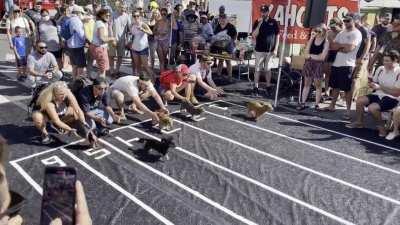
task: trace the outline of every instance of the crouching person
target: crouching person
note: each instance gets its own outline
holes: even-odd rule
[[[59,70],[56,58],[52,53],[47,51],[47,44],[39,40],[36,45],[36,50],[28,56],[27,60],[28,78],[29,85],[34,87],[40,83],[49,83],[57,81],[61,79],[63,75],[61,71]]]
[[[212,78],[212,74],[211,65],[213,63],[213,59],[208,56],[201,56],[197,62],[189,68],[190,74],[195,75],[196,79],[195,87],[193,91],[190,99],[192,104],[198,104],[198,102],[194,95],[195,94],[202,95],[207,98],[211,100],[215,100],[218,96],[223,94],[224,92],[222,88],[217,87]]]
[[[51,139],[46,128],[47,122],[51,122],[54,128],[60,133],[76,135],[86,139],[92,146],[97,144],[97,138],[86,124],[84,115],[78,104],[77,100],[70,90],[65,82],[58,81],[51,84],[42,91],[41,92],[34,107],[32,117],[34,123],[37,129],[39,129],[42,135],[42,143],[47,144],[51,142]]]
[[[109,104],[109,100],[106,93],[108,86],[106,79],[102,77],[100,77],[94,80],[92,85],[89,85],[81,90],[79,93],[78,100],[79,104],[83,111],[87,122],[92,129],[96,129],[99,136],[107,135],[109,132],[109,127],[113,122],[120,123],[120,118],[113,110]]]
[[[170,70],[162,72],[160,77],[160,81],[161,93],[164,101],[171,101],[176,99],[187,102],[195,99],[191,98],[194,86],[196,82],[196,75],[190,75],[190,70],[186,65],[182,64],[178,66],[173,70]],[[184,91],[184,95],[179,94]]]
[[[143,112],[151,117],[154,124],[158,123],[159,119],[157,114],[149,109],[142,101],[146,98],[151,96],[156,102],[161,110],[168,113],[167,109],[164,105],[161,98],[155,89],[152,83],[151,84],[151,79],[143,74],[142,73],[140,77],[136,76],[125,76],[118,79],[114,82],[109,91],[111,99],[115,102],[117,106],[120,111],[120,115],[122,119],[126,119],[124,109],[125,102],[132,102],[131,109],[140,113]]]

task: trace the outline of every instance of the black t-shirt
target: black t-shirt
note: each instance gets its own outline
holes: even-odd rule
[[[108,99],[106,94],[103,94],[103,96],[98,96],[96,99],[93,94],[93,85],[89,85],[81,90],[79,94],[78,101],[81,108],[85,113],[95,109],[105,109],[109,104]]]
[[[229,23],[224,27],[226,28],[221,28],[221,26],[222,25],[218,24],[214,31],[214,34],[218,34],[220,32],[227,30],[227,33],[232,39],[233,42],[235,40],[237,35],[237,31],[235,27],[235,26],[230,23]]]
[[[370,33],[366,27],[362,26],[358,28],[357,29],[361,32],[362,36],[362,41],[359,49],[357,53],[357,58],[358,60],[361,56],[365,48],[367,47],[366,44],[367,39],[371,37]]]
[[[259,33],[256,39],[256,43],[255,50],[258,52],[270,52],[274,51],[275,48],[277,43],[277,37],[280,31],[279,26],[276,20],[270,17],[267,21],[263,20],[259,30]],[[253,33],[256,28],[257,28],[259,21],[258,23],[258,20],[254,23],[253,28]]]

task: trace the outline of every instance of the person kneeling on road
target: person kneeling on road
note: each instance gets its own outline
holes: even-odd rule
[[[106,93],[108,86],[106,79],[101,76],[93,81],[93,84],[86,87],[82,89],[79,93],[78,100],[79,104],[83,111],[86,118],[87,122],[92,129],[96,129],[99,135],[107,135],[109,132],[109,127],[113,122],[120,123],[120,116],[115,114],[109,103]]]
[[[41,41],[37,41],[36,50],[28,56],[27,60],[28,78],[29,85],[35,87],[39,83],[53,82],[57,81],[61,79],[63,75],[61,71],[59,70],[56,58],[53,54],[47,51],[47,44]]]
[[[54,127],[59,133],[70,134],[84,138],[92,145],[97,145],[97,138],[89,128],[85,120],[84,114],[80,108],[76,99],[65,82],[57,81],[44,89],[40,94],[33,109],[32,118],[36,128],[39,129],[42,134],[42,143],[47,144],[51,142],[51,139],[46,129],[47,122],[50,121]]]
[[[211,65],[213,62],[212,57],[204,55],[200,57],[199,61],[198,61],[193,65],[189,68],[191,74],[196,76],[196,80],[195,87],[192,91],[192,93],[190,97],[190,101],[194,104],[198,104],[198,102],[194,95],[195,93],[201,95],[211,100],[215,100],[218,96],[224,93],[223,89],[218,87],[214,82],[212,78],[212,74]]]
[[[146,75],[142,73],[140,77],[134,76],[125,76],[120,78],[116,80],[110,88],[109,93],[111,99],[115,101],[121,113],[120,114],[122,119],[126,119],[124,111],[124,106],[125,102],[132,102],[130,109],[141,114],[143,110],[147,114],[151,116],[153,123],[158,123],[159,119],[156,113],[150,110],[146,105],[142,103],[142,100],[146,99],[147,97],[152,96],[162,111],[168,114],[168,109],[164,105],[161,98],[155,89],[149,77],[145,76]]]
[[[160,78],[160,84],[161,88],[160,92],[165,102],[166,101],[171,101],[175,99],[175,98],[181,101],[185,102],[189,102],[191,98],[192,93],[196,80],[196,75],[190,75],[190,70],[186,65],[182,64],[178,66],[173,70],[170,70],[162,72]],[[185,91],[185,97],[178,93]]]

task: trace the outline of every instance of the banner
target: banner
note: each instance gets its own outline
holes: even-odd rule
[[[287,6],[289,0],[253,0],[252,7],[252,17],[253,23],[259,18],[261,17],[260,10],[260,6],[263,4],[270,4],[270,16],[276,20],[280,26],[281,36],[282,37],[284,29],[285,21],[288,23],[288,29],[287,42],[294,44],[306,44],[309,38],[309,29],[303,27],[303,17],[305,13],[306,4],[306,0],[293,0],[290,7]],[[348,12],[358,12],[358,0],[328,0],[328,6],[326,12],[326,25],[330,19],[337,16],[341,19]]]

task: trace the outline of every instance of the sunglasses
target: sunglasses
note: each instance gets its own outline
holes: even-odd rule
[[[343,21],[344,23],[348,23],[352,21],[351,19],[344,19]]]
[[[47,49],[49,47],[45,46],[38,46],[39,49]]]
[[[134,18],[139,18],[141,16],[139,15],[133,15]]]

